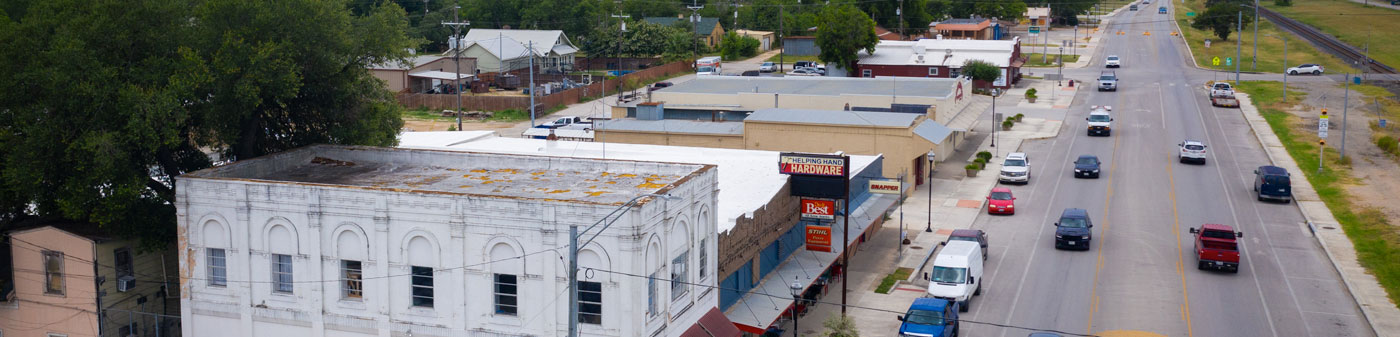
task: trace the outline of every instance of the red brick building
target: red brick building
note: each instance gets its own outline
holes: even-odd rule
[[[962,65],[969,60],[981,60],[1002,68],[1002,77],[991,83],[978,81],[973,84],[977,88],[1008,88],[1020,80],[1020,69],[1024,61],[1020,51],[1021,45],[1018,37],[1011,40],[971,40],[923,39],[916,41],[882,41],[877,45],[875,53],[860,56],[849,76],[856,77],[875,77],[886,76],[948,78],[959,76]]]

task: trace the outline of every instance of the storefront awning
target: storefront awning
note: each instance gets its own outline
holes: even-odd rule
[[[721,313],[717,307],[713,307],[701,317],[698,322],[682,333],[681,337],[739,337],[742,333],[730,320]]]
[[[920,137],[925,139],[935,144],[941,144],[953,131],[953,130],[933,120],[925,120],[914,128],[913,132]]]

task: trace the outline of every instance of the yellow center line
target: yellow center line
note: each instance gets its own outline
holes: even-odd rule
[[[1185,271],[1184,253],[1181,247],[1181,235],[1178,209],[1177,204],[1177,200],[1174,189],[1173,165],[1169,154],[1167,164],[1167,174],[1169,181],[1169,195],[1173,216],[1173,225],[1172,229],[1176,239],[1178,253],[1177,270],[1181,283],[1183,299],[1181,310],[1188,329],[1188,337],[1193,336],[1193,329],[1191,321],[1189,302],[1189,296],[1184,275]]]
[[[1121,134],[1118,136],[1113,136],[1114,140],[1111,155],[1113,155],[1113,160],[1108,170],[1109,175],[1107,181],[1107,187],[1105,199],[1104,213],[1102,217],[1102,228],[1099,233],[1100,239],[1099,247],[1096,260],[1096,265],[1093,280],[1091,284],[1090,306],[1086,328],[1086,334],[1092,334],[1093,324],[1093,317],[1099,306],[1099,297],[1096,290],[1100,273],[1104,265],[1103,261],[1104,243],[1107,237],[1106,234],[1109,228],[1109,216],[1110,202],[1113,195],[1113,174],[1116,169],[1116,165],[1118,161],[1117,154],[1117,150],[1119,146],[1119,141],[1122,137]]]

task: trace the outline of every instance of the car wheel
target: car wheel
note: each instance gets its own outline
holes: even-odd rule
[[[1206,263],[1203,261],[1198,261],[1198,270],[1203,270],[1207,269]]]
[[[981,295],[981,291],[980,284],[979,284],[978,288],[975,290],[973,295],[975,296],[979,296]],[[984,258],[985,260],[985,256],[984,254]]]
[[[1293,71],[1289,71],[1289,75],[1296,75],[1299,73],[1295,70],[1291,70]]]
[[[1266,201],[1264,197],[1262,195],[1258,195],[1258,193],[1256,196],[1258,201],[1262,201],[1260,202]]]
[[[1233,266],[1235,267],[1231,267],[1230,270],[1231,273],[1236,273],[1236,275],[1239,271],[1239,270],[1238,266]]]
[[[1285,204],[1287,204],[1291,202],[1291,199],[1284,199],[1283,202]]]
[[[1313,75],[1320,75],[1321,73],[1321,71],[1319,70],[1314,70],[1313,73]]]
[[[962,306],[960,306],[959,311],[960,312],[968,312],[970,308],[970,304],[971,300],[969,300],[964,302]]]

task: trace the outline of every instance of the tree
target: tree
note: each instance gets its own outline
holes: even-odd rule
[[[853,319],[848,316],[837,314],[833,314],[822,323],[826,330],[821,335],[832,337],[859,337],[860,333],[856,327]]]
[[[209,0],[193,3],[176,0],[56,0],[31,2],[21,17],[0,19],[0,67],[12,78],[0,82],[0,210],[6,217],[32,214],[94,223],[119,237],[140,239],[143,248],[168,248],[175,236],[174,176],[209,167],[214,160],[240,160],[316,143],[390,146],[396,143],[401,110],[381,81],[368,74],[368,65],[404,59],[416,42],[405,35],[408,21],[402,9],[391,3],[374,7],[363,16],[354,16],[348,1],[288,0]]]
[[[1292,0],[1275,0],[1275,5],[1280,6],[1292,6]]]
[[[868,53],[873,53],[879,37],[874,33],[874,21],[854,6],[849,4],[824,7],[818,15],[818,25],[815,42],[821,51],[819,57],[822,62],[834,64],[838,67],[848,69],[858,58],[857,54],[860,50],[864,50]]]
[[[991,83],[1001,76],[1002,69],[988,62],[980,60],[967,60],[962,66],[961,73],[977,81],[981,81],[985,83]]]
[[[863,11],[873,15],[879,25],[891,31],[899,33],[900,21],[899,10],[902,2],[905,35],[919,35],[926,31],[932,18],[927,11],[923,10],[927,5],[928,0],[878,0],[880,1],[859,2],[859,8]]]
[[[730,60],[737,60],[755,56],[759,45],[759,41],[751,37],[740,35],[734,32],[728,32],[721,41],[720,52],[723,59]]]
[[[1210,30],[1223,41],[1228,40],[1230,33],[1237,29],[1241,13],[1243,13],[1243,20],[1249,20],[1252,16],[1252,11],[1246,11],[1235,2],[1228,2],[1222,1],[1216,3],[1208,8],[1202,15],[1198,15],[1191,23],[1191,27],[1202,30]]]

